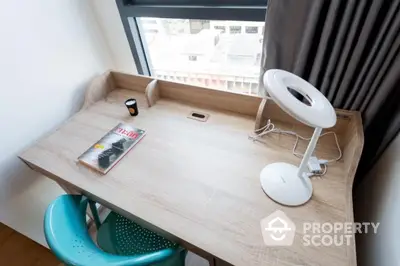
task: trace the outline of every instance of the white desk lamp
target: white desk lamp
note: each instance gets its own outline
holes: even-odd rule
[[[270,164],[263,168],[260,174],[260,179],[261,185],[265,193],[273,200],[284,205],[292,206],[296,206],[304,204],[311,198],[313,189],[310,179],[307,175],[307,164],[315,148],[318,139],[323,128],[328,128],[336,125],[336,114],[334,109],[324,95],[309,83],[301,78],[287,71],[275,69],[272,69],[265,72],[263,79],[264,85],[271,98],[286,112],[299,121],[305,124],[315,128],[314,132],[303,158],[299,167],[288,163],[280,162]],[[301,94],[310,104],[310,106],[300,101],[289,92],[289,88]]]

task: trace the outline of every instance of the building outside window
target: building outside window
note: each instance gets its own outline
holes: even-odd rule
[[[224,26],[214,26],[214,29],[219,30],[221,30],[221,33],[225,33],[226,31],[226,27]]]
[[[258,27],[254,26],[246,26],[245,29],[245,33],[252,34],[257,34],[258,32]]]
[[[189,55],[189,61],[197,61],[197,56],[195,55]]]
[[[240,34],[242,29],[242,27],[240,26],[230,26],[229,28],[229,32],[232,34]]]

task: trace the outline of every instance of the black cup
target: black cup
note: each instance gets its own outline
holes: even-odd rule
[[[137,116],[139,113],[137,105],[137,101],[135,99],[131,98],[129,100],[128,98],[125,102],[126,107],[127,107],[129,112],[131,116]]]

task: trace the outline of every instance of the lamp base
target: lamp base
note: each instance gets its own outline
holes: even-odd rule
[[[263,168],[260,174],[260,178],[261,186],[264,191],[270,198],[278,203],[289,206],[296,206],[304,204],[311,198],[313,189],[311,181],[309,177],[298,177],[299,168],[291,164],[279,162],[270,164]]]

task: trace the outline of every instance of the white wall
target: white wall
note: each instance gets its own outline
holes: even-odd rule
[[[44,211],[49,202],[63,191],[54,183],[30,170],[17,158],[17,154],[37,139],[56,127],[81,107],[85,88],[92,77],[114,67],[109,48],[103,38],[88,1],[76,0],[24,0],[20,1],[2,1],[0,11],[0,129],[0,221],[44,245],[42,225]]]
[[[360,235],[357,239],[357,253],[359,266],[387,266],[400,265],[400,166],[400,134],[391,144],[362,184],[356,191],[356,220],[361,221],[381,222],[377,234]]]
[[[112,58],[114,63],[115,70],[121,71],[129,73],[137,73],[137,71],[132,55],[126,35],[122,24],[117,6],[115,0],[90,0],[92,6],[96,16],[97,21],[104,35],[111,53]]]

